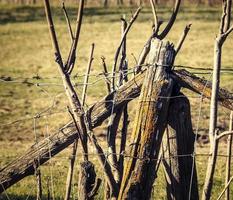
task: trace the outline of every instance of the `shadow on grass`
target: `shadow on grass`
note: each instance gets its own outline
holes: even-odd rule
[[[45,21],[44,7],[38,6],[6,6],[0,5],[0,11],[1,9],[0,18],[0,24],[15,23],[22,22]],[[137,8],[129,7],[119,8],[115,7],[111,8],[89,7],[90,8],[85,8],[84,13],[86,21],[97,21],[108,22],[119,21],[120,17],[124,14],[128,15],[128,18]],[[194,8],[190,7],[182,7],[178,19],[191,20],[206,20],[211,21],[219,19],[221,10],[218,8],[198,7]],[[151,9],[148,7],[143,8],[142,12],[138,20],[142,22],[152,18]],[[158,9],[158,15],[162,17],[164,21],[169,18],[171,11],[171,7],[162,7]],[[61,8],[57,7],[53,7],[52,10],[55,20],[60,20],[64,21],[65,19]],[[67,10],[69,14],[71,20],[75,20],[77,12],[77,7],[68,7]]]

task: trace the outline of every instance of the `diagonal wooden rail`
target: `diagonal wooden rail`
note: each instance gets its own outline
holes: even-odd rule
[[[71,144],[78,138],[78,134],[74,124],[70,122],[59,130],[59,131],[29,148],[23,155],[14,160],[2,169],[0,171],[0,193],[1,193],[12,185],[24,178],[35,173],[35,170],[38,166],[38,160],[41,165],[48,161],[52,157],[59,153]],[[94,128],[100,125],[106,118],[110,116],[112,110],[113,102],[113,98],[115,94],[114,109],[116,111],[124,105],[135,98],[139,96],[146,69],[144,69],[137,75],[133,79],[129,80],[126,84],[122,86],[115,92],[113,92],[106,96],[101,100],[90,107],[86,114],[90,124],[90,128]],[[197,93],[202,93],[204,97],[209,98],[211,97],[211,83],[192,74],[185,70],[177,70],[172,72],[172,74],[179,82],[181,86],[192,90]],[[233,110],[233,95],[224,89],[220,89],[219,94],[219,104],[230,110]]]

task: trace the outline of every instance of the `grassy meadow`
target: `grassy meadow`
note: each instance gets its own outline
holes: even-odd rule
[[[43,6],[26,6],[0,5],[0,123],[0,168],[21,154],[30,146],[49,135],[70,120],[66,109],[67,101],[55,62]],[[94,59],[91,71],[91,76],[86,105],[87,107],[99,100],[107,94],[105,83],[102,74],[101,56],[105,57],[109,72],[113,64],[114,56],[121,37],[121,16],[125,14],[128,21],[136,8],[108,8],[108,9],[88,7],[84,13],[84,18],[77,53],[77,60],[72,79],[76,86],[77,91],[81,96],[83,76],[87,63],[91,44],[95,43]],[[214,43],[215,37],[218,32],[219,21],[221,16],[221,6],[208,8],[204,6],[199,7],[184,5],[181,9],[174,26],[166,39],[176,44],[186,24],[192,22],[192,28],[175,62],[177,66],[200,68],[212,68]],[[48,189],[52,197],[56,199],[63,199],[65,190],[65,183],[71,149],[69,148],[41,167],[42,174],[44,199],[47,199]],[[153,18],[150,8],[143,8],[137,20],[133,25],[128,35],[127,42],[127,57],[130,69],[135,66],[135,60],[138,56],[143,46],[151,34],[151,27]],[[191,103],[193,127],[199,134],[206,134],[208,129],[209,111],[209,100],[200,101],[200,96],[188,91],[183,91],[189,98]],[[11,187],[6,192],[0,195],[0,200],[11,199],[35,199],[36,191],[36,180],[33,176],[27,178]],[[224,45],[222,61],[222,67],[227,70],[221,74],[221,86],[233,93],[233,72],[228,70],[233,70],[233,34],[231,34]],[[63,60],[67,57],[71,43],[68,33],[66,22],[61,9],[56,5],[52,9]],[[219,157],[218,160],[213,189],[213,199],[217,198],[224,186],[225,168],[225,157]],[[206,170],[207,156],[196,156],[200,193],[203,185]],[[163,173],[161,169],[153,191],[154,199],[165,199],[165,186]],[[227,130],[230,112],[220,106],[218,123],[220,130]],[[105,144],[106,123],[94,130],[101,143]],[[166,22],[169,18],[171,11],[171,7],[162,7],[158,9],[159,17]],[[74,26],[76,16],[77,6],[68,5],[67,9]],[[197,142],[196,153],[208,153],[208,146]],[[77,199],[77,168],[76,170],[72,195],[73,199]],[[130,120],[133,121],[133,117],[136,110],[137,100],[130,104]],[[198,69],[190,70],[199,76],[204,76],[211,81],[211,73],[204,74]],[[92,161],[97,164],[97,170],[102,177],[102,171],[98,166],[96,155],[91,155]],[[220,154],[226,154],[226,145],[223,141],[220,146]],[[97,198],[102,199],[103,195],[100,191]],[[233,184],[230,192],[233,196]],[[36,120],[33,116],[40,116]],[[92,146],[89,151],[92,152]]]

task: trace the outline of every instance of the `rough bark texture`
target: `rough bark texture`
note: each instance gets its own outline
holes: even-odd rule
[[[212,94],[211,90],[212,88],[212,84],[211,82],[206,80],[203,78],[198,77],[189,72],[185,70],[176,70],[174,72],[176,80],[179,82],[180,86],[184,87],[193,91],[199,94],[203,94],[203,96],[209,99],[211,98],[211,94]],[[218,103],[224,107],[230,110],[233,110],[233,95],[225,89],[219,88],[218,97]]]
[[[168,126],[165,133],[163,141],[163,146],[164,156],[163,163],[164,169],[167,185],[167,200],[185,200],[189,199],[194,200],[199,200],[198,191],[197,175],[196,171],[195,160],[192,155],[194,150],[194,143],[195,137],[193,132],[191,118],[189,100],[185,97],[180,98],[171,99],[168,114]],[[190,182],[191,184],[191,190],[190,187]]]
[[[171,93],[173,84],[166,71],[169,71],[174,60],[175,52],[172,45],[168,42],[164,42],[156,39],[152,40],[151,49],[148,62],[152,64],[147,71],[143,84],[139,102],[139,108],[135,120],[134,130],[132,135],[133,141],[129,159],[127,162],[118,199],[150,199],[152,187],[156,176],[155,171],[156,160],[158,156],[163,133],[166,125],[167,112],[169,101],[169,97]]]
[[[98,189],[100,185],[100,179],[97,179],[96,177],[96,173],[94,167],[94,166],[91,162],[87,161],[80,164],[79,178],[78,191],[78,199],[81,200],[86,200],[93,199],[94,195],[95,196]]]
[[[29,148],[26,153],[10,163],[2,169],[0,171],[0,183],[1,181],[0,193],[4,191],[3,187],[6,189],[15,183],[26,177],[35,173],[34,163],[39,160],[40,164],[41,165],[47,161],[52,157],[64,149],[75,141],[78,137],[77,131],[73,123],[69,123],[61,128],[58,132],[36,144]],[[114,95],[116,95],[115,100],[114,108],[116,110],[130,101],[139,96],[141,89],[142,83],[145,76],[146,71],[144,70],[129,81],[115,92],[110,94],[105,97],[100,101],[94,104],[87,112],[87,114],[91,128],[95,128],[99,125],[111,114],[113,102],[112,102]],[[185,70],[178,70],[173,72],[174,76],[181,86],[188,88],[198,93],[203,93],[203,97],[210,98],[211,94],[211,83],[203,79],[197,77]],[[218,100],[221,105],[233,111],[233,96],[227,90],[219,89],[219,96]]]

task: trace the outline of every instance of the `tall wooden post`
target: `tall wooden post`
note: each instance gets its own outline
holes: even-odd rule
[[[150,199],[152,187],[156,176],[155,172],[155,168],[159,152],[161,142],[167,119],[167,111],[170,97],[173,86],[173,82],[168,73],[173,63],[175,55],[175,52],[171,43],[153,39],[151,45],[151,49],[148,62],[152,65],[147,70],[138,104],[138,111],[135,120],[134,130],[132,135],[133,139],[130,152],[130,157],[126,163],[120,191],[118,199]]]
[[[189,100],[185,97],[178,97],[171,100],[168,113],[168,124],[165,135],[164,134],[163,145],[164,156],[163,163],[164,169],[167,186],[167,199],[170,200],[199,200],[198,191],[197,176],[195,162],[195,157],[191,156],[193,155],[195,138],[192,127],[190,108]]]

